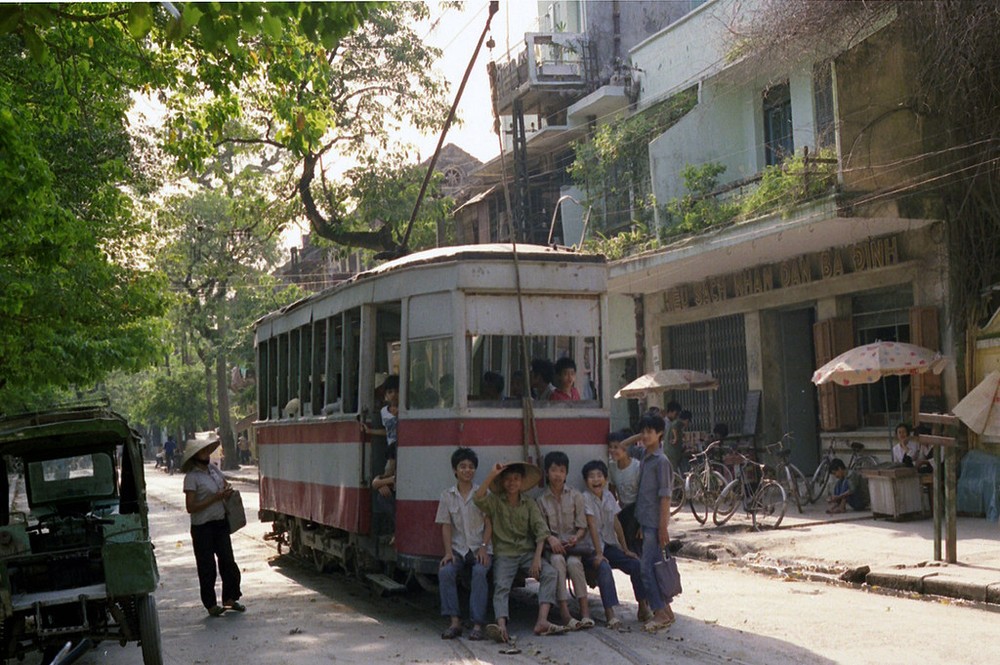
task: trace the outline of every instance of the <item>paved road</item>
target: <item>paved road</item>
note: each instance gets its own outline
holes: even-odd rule
[[[850,589],[749,573],[720,563],[681,560],[685,591],[674,606],[680,620],[670,631],[653,637],[637,631],[618,633],[601,627],[560,637],[540,638],[530,636],[531,607],[515,607],[519,654],[502,656],[495,644],[440,640],[442,626],[433,597],[426,594],[394,599],[376,598],[357,582],[336,574],[318,575],[311,566],[278,555],[262,538],[266,527],[254,521],[257,496],[251,484],[242,488],[251,523],[235,537],[236,555],[243,571],[246,614],[211,619],[200,605],[181,487],[181,475],[169,476],[147,467],[153,533],[162,580],[158,596],[166,664],[324,663],[574,663],[879,663],[941,662],[985,663],[998,619],[993,612],[973,607],[867,593]],[[78,662],[115,665],[140,662],[138,648],[102,645]],[[618,585],[627,607],[624,616],[633,620],[635,608],[624,579]],[[596,592],[590,596],[596,618],[602,617]]]

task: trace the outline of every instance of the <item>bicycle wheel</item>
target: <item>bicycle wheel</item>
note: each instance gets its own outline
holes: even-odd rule
[[[870,455],[863,455],[857,457],[852,467],[852,470],[857,470],[875,468],[879,463],[877,459]]]
[[[790,498],[794,501],[799,513],[803,513],[802,503],[803,499],[802,493],[807,491],[804,486],[799,484],[799,479],[795,472],[798,471],[790,464],[783,466],[780,483],[786,491],[786,497]]]
[[[828,482],[830,474],[829,468],[830,458],[828,457],[823,459],[812,476],[812,482],[811,493],[815,500],[819,500],[824,494],[826,486]]]
[[[671,499],[671,505],[670,514],[674,515],[678,513],[684,505],[686,496],[685,487],[686,480],[680,473],[675,471],[673,475],[673,481]]]
[[[787,497],[784,489],[780,484],[773,481],[764,480],[751,500],[751,514],[753,525],[756,530],[773,529],[779,526],[785,513]]]
[[[707,521],[709,506],[705,499],[705,488],[700,474],[696,473],[689,473],[686,478],[685,494],[692,513],[698,523],[703,524]]]
[[[811,485],[801,470],[796,465],[788,465],[796,482],[797,488],[801,498],[802,498],[809,504],[814,503],[816,499],[813,495],[811,489]]]
[[[735,512],[737,507],[742,500],[743,490],[743,482],[738,478],[726,484],[715,503],[713,515],[713,521],[717,526],[721,526],[727,522]]]
[[[713,461],[711,464],[712,471],[720,475],[725,481],[722,487],[735,479],[735,475],[733,473],[731,468],[723,463]]]

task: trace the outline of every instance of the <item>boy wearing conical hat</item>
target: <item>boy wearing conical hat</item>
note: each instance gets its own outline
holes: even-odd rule
[[[556,570],[542,558],[543,547],[549,533],[547,525],[536,503],[521,492],[537,484],[542,476],[540,471],[535,465],[519,462],[496,464],[474,495],[474,503],[490,520],[493,527],[492,540],[494,552],[494,611],[498,623],[487,626],[487,636],[501,642],[508,642],[509,595],[515,576],[519,570],[540,582],[538,597],[539,607],[534,632],[538,635],[551,635],[563,632],[563,627],[548,623],[548,613],[556,598]]]

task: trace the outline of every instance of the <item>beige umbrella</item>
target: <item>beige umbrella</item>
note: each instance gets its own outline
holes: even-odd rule
[[[988,436],[1000,436],[1000,371],[994,370],[979,384],[962,399],[953,409],[953,414],[963,421],[970,429],[981,435]]]
[[[710,390],[716,389],[719,385],[718,380],[708,374],[686,369],[663,369],[643,375],[622,388],[615,394],[615,398],[641,398],[653,393],[657,393],[679,389]]]
[[[831,382],[846,386],[876,382],[885,376],[896,375],[915,375],[930,371],[939,375],[949,360],[939,353],[923,347],[905,343],[876,341],[876,342],[853,348],[839,355],[815,371],[811,379],[814,384],[820,385]]]

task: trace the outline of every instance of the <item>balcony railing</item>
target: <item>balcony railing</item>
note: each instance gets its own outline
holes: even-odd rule
[[[557,32],[553,33],[526,33],[525,38],[525,50],[519,52],[512,60],[497,67],[497,90],[500,112],[507,113],[515,99],[529,96],[533,93],[560,92],[577,92],[582,95],[596,88],[596,69],[587,35],[580,33]],[[567,105],[564,99],[560,105]],[[540,101],[537,96],[533,101]]]

